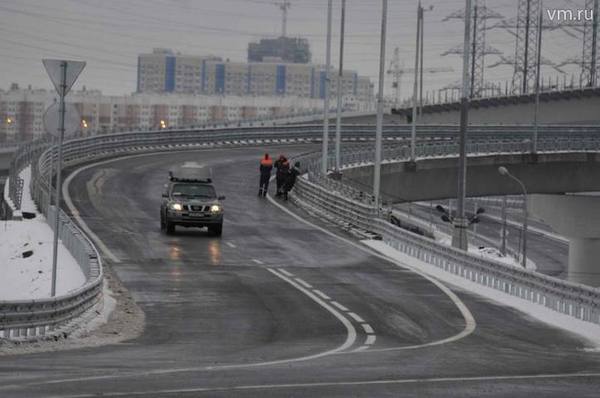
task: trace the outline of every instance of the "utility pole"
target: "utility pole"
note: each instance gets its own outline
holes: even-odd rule
[[[323,84],[325,85],[324,90],[324,122],[323,129],[322,152],[322,174],[326,176],[328,167],[328,151],[329,129],[329,75],[331,60],[331,38],[332,16],[332,0],[328,0],[327,23],[326,55],[325,78]]]
[[[459,157],[458,174],[457,205],[457,213],[454,219],[454,229],[452,246],[465,251],[468,250],[468,244],[467,233],[468,221],[465,216],[466,182],[467,161],[466,156],[466,148],[468,121],[469,97],[470,90],[469,87],[469,60],[471,13],[471,0],[466,0],[465,11],[465,22],[464,31],[462,87],[460,113]]]
[[[417,118],[418,96],[419,71],[420,49],[421,30],[423,11],[420,0],[419,0],[417,11],[417,28],[416,35],[415,58],[413,92],[413,99],[411,131],[410,163],[414,163],[416,160],[416,126]]]
[[[387,0],[382,0],[382,15],[381,26],[380,49],[379,72],[379,79],[377,101],[376,135],[376,143],[375,152],[373,193],[375,201],[375,205],[379,211],[380,188],[382,147],[383,108],[384,102],[383,92],[384,88],[385,66],[385,48],[386,36],[387,14]]]
[[[536,72],[535,95],[534,123],[533,135],[532,140],[532,153],[537,154],[538,128],[539,104],[540,102],[540,83],[541,61],[542,38],[543,20],[543,2],[544,1],[540,0],[538,27],[537,38],[537,53]]]
[[[599,12],[599,0],[594,0],[593,6],[592,39],[591,59],[590,68],[590,86],[595,87],[597,83],[598,74],[597,65],[597,36]]]
[[[420,31],[419,44],[420,42],[419,51],[419,56],[420,60],[419,62],[420,66],[419,87],[419,99],[418,118],[420,119],[422,115],[423,101],[423,62],[424,40],[424,11],[423,7],[420,7]]]
[[[337,81],[337,106],[336,129],[335,154],[335,169],[336,175],[339,175],[341,167],[340,163],[341,139],[341,124],[342,102],[343,65],[344,43],[345,14],[346,0],[342,0],[341,9],[340,47],[339,58],[339,67]]]
[[[507,196],[505,195],[504,194],[502,202],[501,217],[502,222],[501,243],[501,250],[500,250],[503,255],[506,255],[506,250],[507,228]]]

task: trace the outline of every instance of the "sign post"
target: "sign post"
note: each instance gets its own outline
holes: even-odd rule
[[[65,115],[66,111],[65,102],[65,97],[85,66],[86,62],[61,60],[43,59],[43,63],[46,70],[59,95],[58,124],[58,156],[56,170],[57,177],[56,184],[56,195],[54,227],[53,257],[52,270],[52,275],[51,296],[54,297],[56,293],[57,259],[58,243],[61,183],[62,155],[62,145],[65,133]],[[51,190],[51,184],[48,189]]]

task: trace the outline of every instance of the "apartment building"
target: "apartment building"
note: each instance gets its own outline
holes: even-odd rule
[[[121,96],[107,96],[96,90],[71,91],[65,100],[75,105],[81,118],[80,135],[92,135],[123,131],[146,130],[166,128],[182,128],[215,123],[287,116],[322,112],[323,100],[313,98],[283,97],[214,96],[181,94],[137,94]],[[29,140],[45,134],[43,119],[46,109],[58,98],[54,90],[23,89],[13,86],[10,90],[4,91],[0,90],[0,142]]]
[[[213,95],[256,96],[293,96],[305,98],[325,98],[325,66],[303,63],[284,63],[280,58],[265,56],[261,58],[263,62],[229,62],[213,56],[204,57],[178,54],[166,49],[155,49],[152,54],[141,54],[138,58],[138,77],[137,92],[142,93],[180,93]],[[360,76],[354,71],[344,70],[342,78],[342,94],[348,103],[359,104],[359,108],[366,108],[373,103],[373,86],[368,77]],[[330,72],[331,89],[334,94],[337,89],[337,72],[333,68]]]

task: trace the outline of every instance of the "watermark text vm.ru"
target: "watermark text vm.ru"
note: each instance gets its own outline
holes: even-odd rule
[[[594,17],[594,9],[546,9],[548,19],[552,22],[580,22],[593,21]]]

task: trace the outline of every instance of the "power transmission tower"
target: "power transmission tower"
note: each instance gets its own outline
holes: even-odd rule
[[[502,55],[502,52],[486,44],[487,21],[491,19],[503,19],[502,15],[487,8],[485,4],[485,0],[475,0],[472,12],[471,37],[471,48],[469,56],[470,69],[470,98],[480,97],[483,93],[486,87],[484,74],[485,70],[485,57],[488,55]],[[464,20],[464,10],[459,10],[446,17],[443,21],[454,19],[459,19]],[[453,54],[462,55],[464,50],[462,46],[457,46],[443,53],[442,56]]]
[[[513,91],[519,86],[521,93],[526,94],[534,84],[536,66],[533,61],[537,56],[536,52],[537,46],[537,24],[538,26],[537,16],[541,5],[539,0],[519,0],[518,4],[517,23],[516,27],[517,35],[517,39],[515,51],[515,62],[512,85]]]
[[[518,0],[518,4],[517,17],[502,21],[491,28],[503,28],[516,37],[515,53],[514,57],[501,57],[500,61],[488,67],[492,68],[501,65],[513,65],[513,75],[511,85],[511,94],[527,94],[535,87],[536,73],[536,68],[538,31],[539,19],[538,21],[539,10],[541,6],[541,0]],[[545,65],[550,66],[560,73],[564,73],[556,63],[543,57],[540,57],[540,65]],[[542,30],[553,30],[560,29],[570,34],[567,30],[568,26],[558,25],[543,25]]]
[[[286,37],[287,33],[287,16],[288,10],[291,6],[291,4],[290,0],[282,0],[281,2],[275,3],[280,9],[282,12],[282,37]]]
[[[592,87],[596,87],[599,70],[598,69],[600,59],[598,56],[598,22],[599,0],[586,0],[585,7],[586,10],[593,10],[593,15],[592,22],[586,19],[584,23],[583,40],[583,49],[581,77],[582,82]]]

